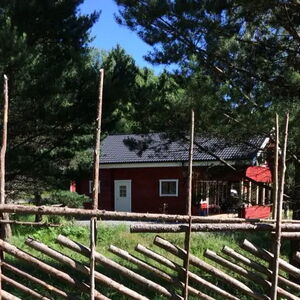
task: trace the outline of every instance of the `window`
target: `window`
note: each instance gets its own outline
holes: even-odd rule
[[[89,193],[92,194],[93,192],[93,180],[89,180]],[[100,192],[100,179],[99,181],[99,194]]]
[[[127,197],[127,186],[125,185],[120,185],[119,188],[119,197]]]
[[[159,195],[162,196],[178,196],[178,179],[164,179],[159,181]]]

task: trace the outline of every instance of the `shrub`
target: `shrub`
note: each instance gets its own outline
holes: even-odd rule
[[[62,205],[74,208],[79,208],[83,207],[83,203],[90,200],[90,198],[84,195],[81,195],[75,192],[73,192],[62,190],[56,190],[52,192],[51,192],[48,199],[46,201],[48,205],[55,204],[62,204]]]

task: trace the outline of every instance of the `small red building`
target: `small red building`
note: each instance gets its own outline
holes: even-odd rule
[[[179,214],[184,214],[186,207],[188,167],[188,142],[176,141],[171,141],[163,134],[131,135],[110,135],[106,137],[101,146],[100,183],[99,209],[122,211]],[[221,139],[200,137],[195,139],[193,166],[193,201],[194,213],[217,213],[221,211],[229,211],[241,203],[252,204],[266,204],[271,202],[271,192],[266,186],[271,182],[271,173],[266,164],[265,151],[269,138],[257,137],[244,143],[230,144]],[[76,192],[92,196],[93,182],[88,178],[83,178],[76,182]],[[233,166],[235,170],[224,165],[224,161]],[[259,182],[265,182],[263,187]]]

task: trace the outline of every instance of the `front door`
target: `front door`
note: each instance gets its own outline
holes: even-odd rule
[[[114,181],[115,201],[115,211],[118,211],[131,212],[131,180],[116,180]]]

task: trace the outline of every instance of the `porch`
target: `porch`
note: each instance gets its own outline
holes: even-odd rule
[[[272,196],[271,183],[263,183],[259,182],[255,183],[248,180],[232,181],[204,180],[196,180],[193,184],[193,214],[203,216],[224,213],[237,213],[242,209],[246,207],[257,206],[272,206]]]

